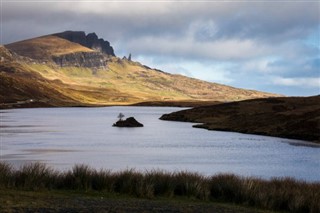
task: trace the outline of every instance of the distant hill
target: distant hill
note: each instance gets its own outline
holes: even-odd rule
[[[170,74],[127,59],[121,59],[115,56],[113,49],[109,42],[100,38],[94,33],[86,34],[80,31],[68,31],[17,42],[0,47],[1,64],[0,69],[2,85],[0,94],[1,100],[0,108],[11,107],[45,105],[59,106],[70,105],[121,105],[134,104],[142,102],[149,103],[188,103],[217,102],[225,102],[257,98],[273,97],[278,95],[257,91],[241,89],[215,83],[211,83],[179,75]],[[25,101],[33,99],[31,103]]]
[[[250,100],[199,107],[163,115],[160,119],[164,120],[183,121],[188,122],[203,123],[193,126],[195,127],[213,130],[234,131],[243,133],[258,134],[305,140],[320,143],[320,96],[315,96],[311,97],[288,97],[261,99]]]

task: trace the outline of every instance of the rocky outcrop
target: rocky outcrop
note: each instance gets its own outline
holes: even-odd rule
[[[102,67],[106,67],[107,63],[106,64],[107,59],[104,55],[98,52],[76,52],[78,53],[73,53],[57,56],[53,56],[52,59],[55,63],[62,67],[72,66],[79,67],[86,67],[91,68],[96,67],[94,68]]]
[[[90,33],[87,35],[82,31],[65,31],[65,32],[54,34],[53,35],[58,37],[63,38],[72,42],[74,42],[89,48],[92,49],[97,50],[102,53],[113,56],[115,56],[113,48],[108,41],[105,41],[105,40],[101,38],[99,39],[97,35],[94,33]]]
[[[139,123],[134,117],[130,117],[125,120],[120,120],[113,124],[114,127],[143,127],[143,124]]]
[[[111,47],[109,42],[102,39],[98,39],[98,36],[94,33],[89,33],[86,37],[87,41],[87,45],[86,47],[96,50],[97,50],[108,55],[110,55],[115,56],[113,48]]]

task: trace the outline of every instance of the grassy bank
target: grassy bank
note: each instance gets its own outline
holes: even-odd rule
[[[254,178],[245,178],[227,174],[208,177],[203,176],[195,173],[183,172],[170,173],[161,171],[152,171],[144,173],[140,173],[133,170],[128,170],[120,172],[111,172],[107,170],[96,170],[84,165],[76,165],[71,170],[64,172],[59,172],[41,163],[27,164],[18,169],[14,169],[8,164],[4,163],[0,163],[0,189],[4,190],[53,191],[59,190],[72,192],[76,191],[102,193],[112,193],[142,198],[152,199],[161,197],[172,198],[186,198],[192,200],[199,200],[208,202],[215,201],[238,204],[277,211],[304,212],[316,213],[320,211],[320,183],[307,183],[288,178],[265,180]]]
[[[208,106],[203,106],[171,113],[163,115],[160,119],[165,120],[191,122],[198,123],[193,126],[195,127],[211,130],[238,132],[250,134],[264,135],[287,138],[304,140],[320,144],[320,116],[316,116],[320,114],[320,96],[300,97],[285,97],[262,99],[257,99],[219,104]]]

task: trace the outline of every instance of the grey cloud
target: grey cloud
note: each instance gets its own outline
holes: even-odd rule
[[[283,77],[290,78],[295,77],[293,78],[302,77],[311,77],[315,78],[320,77],[319,69],[320,67],[320,57],[315,57],[317,58],[306,59],[304,58],[300,60],[296,61],[283,60],[279,60],[269,63],[268,66],[271,70],[275,69],[276,70],[281,70],[282,73],[281,73]]]
[[[217,24],[218,29],[216,35],[211,39],[224,38],[234,38],[234,37],[246,39],[248,38],[253,39],[260,39],[265,41],[278,42],[284,41],[291,39],[303,38],[309,34],[317,26],[319,26],[320,13],[319,12],[319,2],[309,2],[305,3],[301,2],[265,2],[263,3],[259,2],[247,4],[243,7],[240,6],[237,10],[231,11],[227,17],[218,17],[214,20]]]
[[[236,40],[228,40],[212,42],[199,42],[195,41],[190,38],[182,38],[179,40],[173,39],[163,38],[143,37],[145,38],[136,39],[131,42],[126,43],[125,46],[129,49],[141,54],[164,55],[168,55],[176,57],[182,57],[188,59],[193,59],[202,60],[207,59],[224,61],[229,60],[242,60],[255,57],[261,57],[271,51],[269,47],[263,46],[265,45],[258,46],[252,41],[248,40],[244,41]]]
[[[129,39],[135,36],[139,36],[143,35],[181,37],[190,26],[195,23],[201,24],[197,32],[195,32],[195,36],[204,39],[239,38],[251,39],[256,38],[263,38],[266,40],[288,39],[288,36],[293,37],[302,37],[306,35],[314,25],[319,25],[319,13],[317,9],[318,3],[289,3],[285,4],[276,2],[263,4],[251,2],[209,2],[203,3],[199,2],[187,3],[168,2],[162,3],[138,3],[122,3],[102,2],[90,3],[86,2],[70,3],[15,3],[3,3],[4,10],[3,21],[17,20],[22,21],[31,21],[38,25],[43,26],[47,24],[56,25],[60,23],[72,22],[75,20],[85,28],[91,28],[85,25],[91,25],[112,30],[107,33],[111,37],[120,37],[120,39]],[[215,23],[216,31],[215,35],[210,34],[206,35],[205,31],[209,22]]]
[[[275,46],[293,40],[304,38],[319,25],[319,12],[316,7],[320,4],[316,2],[289,2],[285,3],[277,2],[266,3],[256,2],[208,2],[204,3],[198,2],[188,3],[166,2],[162,3],[156,2],[139,3],[99,2],[92,3],[75,1],[60,3],[38,3],[13,3],[7,2],[3,3],[3,44],[26,38],[67,30],[83,30],[87,32],[95,32],[100,36],[119,46],[115,46],[115,51],[135,51],[141,54],[171,54],[177,57],[196,58],[210,58],[214,60],[224,60],[245,59],[249,57],[260,57],[264,54],[269,54],[280,48],[270,48],[270,43]],[[292,51],[286,51],[285,54],[295,54],[297,48]],[[232,43],[236,44],[233,49],[229,47]],[[249,45],[250,41],[255,47]]]
[[[246,84],[242,79],[254,81],[258,81],[251,88],[262,89],[268,88],[263,79],[271,79],[270,75],[283,77],[285,79],[302,77],[306,78],[318,77],[317,72],[320,66],[319,61],[319,47],[309,46],[304,43],[310,34],[319,35],[320,23],[319,2],[264,1],[260,2],[243,1],[235,2],[180,2],[176,1],[168,2],[99,2],[75,1],[62,2],[43,2],[39,1],[27,2],[2,2],[2,17],[2,43],[8,43],[24,39],[67,30],[82,30],[88,32],[96,32],[99,36],[109,41],[114,48],[116,53],[130,53],[139,58],[150,57],[155,67],[163,65],[168,68],[181,69],[183,73],[188,73],[186,67],[175,66],[174,63],[184,61],[196,61],[200,63],[233,63],[234,67],[226,69],[221,68],[220,72],[227,72],[234,77],[234,86],[242,86]],[[197,77],[196,71],[190,70],[193,76]],[[318,35],[315,43],[319,43]],[[156,58],[166,58],[161,61]]]

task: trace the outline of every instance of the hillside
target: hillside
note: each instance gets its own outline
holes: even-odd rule
[[[49,35],[47,36],[43,36],[35,39],[31,39],[13,43],[11,44],[5,45],[6,48],[22,56],[29,57],[35,59],[43,60],[48,59],[52,56],[58,56],[64,54],[82,52],[91,52],[95,51],[79,44],[71,42],[62,38],[55,36]]]
[[[106,88],[101,88],[99,89],[87,86],[80,86],[72,84],[68,84],[63,82],[57,78],[51,79],[44,78],[38,71],[38,67],[46,67],[46,65],[41,65],[32,61],[27,61],[14,53],[1,46],[0,47],[1,62],[0,69],[0,108],[34,107],[55,106],[92,106],[96,100],[107,100],[121,98],[130,98],[134,101],[133,97],[128,97],[127,95],[115,90]]]
[[[210,130],[234,131],[243,133],[258,134],[305,140],[320,143],[320,96],[314,96],[312,97],[289,97],[262,99],[250,100],[220,104],[216,105],[199,107],[164,115],[159,119],[166,120],[202,123],[193,126]]]
[[[37,90],[39,94],[36,100],[42,103],[45,98],[47,104],[57,106],[59,102],[76,103],[76,105],[124,105],[142,102],[150,103],[155,102],[164,102],[169,104],[173,102],[193,103],[208,102],[223,102],[277,96],[273,94],[250,90],[241,89],[219,84],[207,82],[179,75],[174,75],[155,69],[150,68],[140,63],[125,59],[121,59],[115,56],[109,42],[99,38],[93,32],[87,35],[83,32],[66,31],[66,32],[49,35],[9,44],[1,48],[1,57],[3,61],[1,65],[1,81],[8,82],[1,86],[1,96],[3,104],[15,103],[35,98],[34,91],[29,93],[25,91]],[[30,74],[36,81],[22,77]],[[50,94],[55,98],[49,98]],[[47,94],[42,97],[43,93]]]

